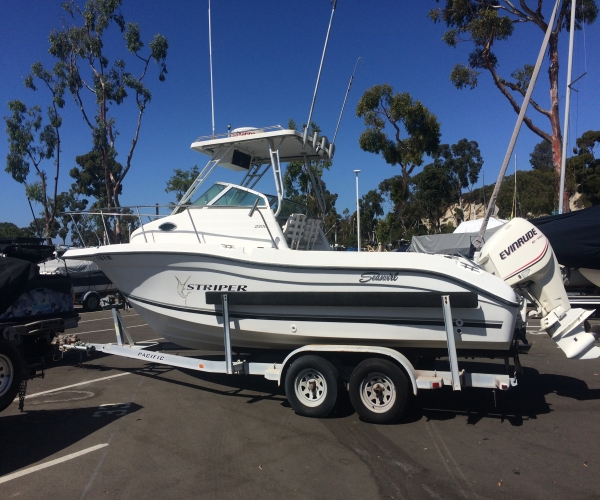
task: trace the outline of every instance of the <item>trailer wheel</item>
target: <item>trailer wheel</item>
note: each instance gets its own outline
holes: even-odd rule
[[[311,355],[306,355],[295,360],[287,371],[285,379],[285,392],[290,404],[297,414],[309,417],[324,417],[331,411],[336,402],[337,396],[338,374],[334,366],[322,357]]]
[[[6,342],[0,342],[0,411],[6,409],[13,401],[18,393],[22,378],[23,372],[23,362],[21,356],[16,348],[12,345]]]
[[[100,305],[100,297],[96,294],[95,293],[91,293],[85,298],[83,302],[83,306],[84,310],[89,311],[94,311],[98,309]]]
[[[402,370],[393,363],[385,359],[371,358],[361,362],[354,370],[349,381],[349,394],[353,407],[359,416],[367,422],[381,424],[391,423],[400,419],[407,407],[408,393],[408,384],[406,376]]]

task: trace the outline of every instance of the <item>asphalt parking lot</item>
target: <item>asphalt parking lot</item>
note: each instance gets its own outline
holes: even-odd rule
[[[53,498],[226,498],[349,498],[440,499],[445,498],[600,499],[600,442],[597,418],[600,413],[600,360],[570,362],[546,336],[530,336],[533,346],[530,355],[521,357],[525,373],[519,379],[519,387],[504,393],[473,389],[454,394],[449,388],[418,394],[407,417],[398,425],[378,426],[361,422],[344,395],[328,419],[310,419],[296,416],[276,384],[257,377],[212,375],[161,366],[102,354],[90,359],[71,353],[47,368],[45,379],[30,380],[24,414],[14,404],[0,415],[0,498],[48,499]],[[114,332],[110,312],[82,313],[78,332],[83,341],[114,342]],[[136,341],[156,339],[156,334],[132,311],[122,314]],[[166,345],[171,353],[179,352],[175,346]]]

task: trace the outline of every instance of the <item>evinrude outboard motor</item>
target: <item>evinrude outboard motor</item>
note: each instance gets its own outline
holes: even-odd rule
[[[590,331],[586,332],[585,321],[594,311],[581,309],[572,309],[567,298],[559,265],[548,240],[540,230],[524,219],[516,218],[500,228],[488,241],[479,252],[475,254],[475,262],[487,271],[501,278],[514,289],[516,293],[537,305],[537,312],[541,317],[541,331],[546,331],[569,358],[582,359],[592,359],[600,356],[600,348],[593,345],[600,332]]]

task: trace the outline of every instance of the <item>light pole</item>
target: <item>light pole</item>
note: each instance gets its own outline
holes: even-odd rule
[[[359,253],[361,248],[360,235],[360,214],[359,197],[358,176],[360,170],[353,170],[356,175],[356,192],[357,214],[357,233],[358,247],[358,251]]]

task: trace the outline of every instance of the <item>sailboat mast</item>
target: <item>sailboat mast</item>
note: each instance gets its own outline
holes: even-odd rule
[[[564,190],[566,166],[566,155],[568,139],[568,133],[570,106],[571,83],[572,73],[572,66],[574,39],[576,4],[576,0],[572,0],[571,7],[570,27],[569,50],[567,76],[564,126],[562,152],[559,200],[559,214],[563,214],[564,204]]]

